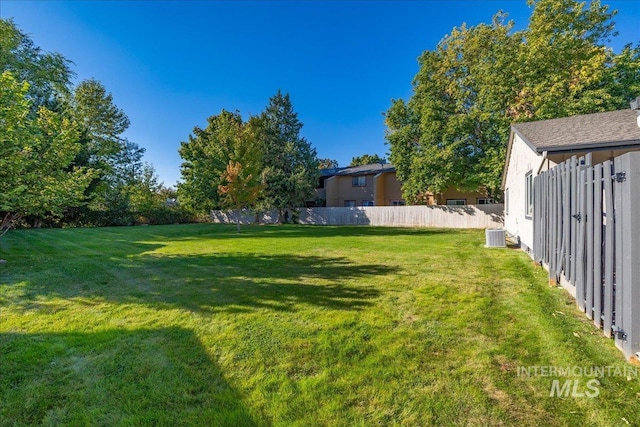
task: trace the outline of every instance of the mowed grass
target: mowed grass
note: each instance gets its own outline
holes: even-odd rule
[[[243,426],[504,425],[509,426],[640,425],[640,380],[634,376],[610,375],[599,378],[598,397],[549,397],[553,379],[578,381],[582,393],[589,378],[517,375],[519,366],[602,366],[629,367],[619,351],[579,313],[564,290],[547,286],[547,275],[522,252],[511,249],[484,249],[484,231],[353,227],[249,226],[238,236],[233,226],[196,225],[60,230],[26,230],[11,232],[0,240],[0,256],[8,261],[0,267],[0,425],[234,425]]]

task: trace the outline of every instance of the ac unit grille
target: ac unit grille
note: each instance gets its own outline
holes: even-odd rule
[[[506,243],[505,230],[503,229],[486,229],[486,243],[485,247],[491,248],[494,247],[506,247]]]

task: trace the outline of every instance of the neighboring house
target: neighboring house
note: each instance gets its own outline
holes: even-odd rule
[[[636,110],[627,109],[623,110],[516,124],[512,125],[502,183],[505,207],[505,228],[508,234],[519,241],[523,249],[529,252],[533,244],[533,177],[575,155],[579,157],[592,152],[592,164],[598,164],[630,151],[640,150],[640,124]]]
[[[322,169],[320,181],[317,191],[317,197],[326,201],[326,207],[382,206],[399,206],[406,205],[401,192],[402,183],[397,179],[395,168],[392,164],[386,163],[344,168]],[[442,194],[428,196],[428,205],[449,205],[488,204],[493,202],[484,192],[462,192],[451,189]]]
[[[318,197],[324,199],[327,207],[383,206],[396,205],[404,205],[401,192],[401,183],[397,180],[394,166],[387,163],[341,168],[321,170],[320,184],[318,190]]]

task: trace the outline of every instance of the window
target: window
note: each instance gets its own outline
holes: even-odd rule
[[[532,171],[529,171],[525,177],[525,218],[531,219],[533,212],[533,178]]]
[[[363,200],[362,202],[362,206],[374,206],[374,201],[372,200]]]
[[[446,202],[447,205],[459,206],[460,205],[466,205],[466,199],[447,199]]]
[[[391,200],[390,203],[391,206],[404,206],[405,204],[404,200]]]
[[[479,205],[493,204],[494,202],[494,200],[490,198],[477,198],[476,200],[476,204]]]
[[[366,185],[366,176],[355,176],[353,177],[352,178],[352,186],[355,187],[365,187]]]
[[[354,200],[345,200],[344,203],[344,207],[355,207],[356,205],[356,201]]]
[[[509,215],[509,189],[507,188],[504,193],[504,201],[505,215]]]

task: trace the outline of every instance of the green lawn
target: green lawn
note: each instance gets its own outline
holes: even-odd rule
[[[0,256],[8,261],[0,267],[0,425],[310,425],[508,425],[640,425],[640,379],[614,374],[599,378],[598,397],[549,397],[553,379],[577,379],[583,392],[588,378],[517,375],[519,366],[605,366],[630,367],[616,348],[579,313],[564,290],[548,287],[546,272],[534,266],[524,253],[510,249],[484,249],[484,232],[426,229],[278,226],[245,227],[239,236],[233,226],[185,225],[145,227],[14,231],[0,239]]]

